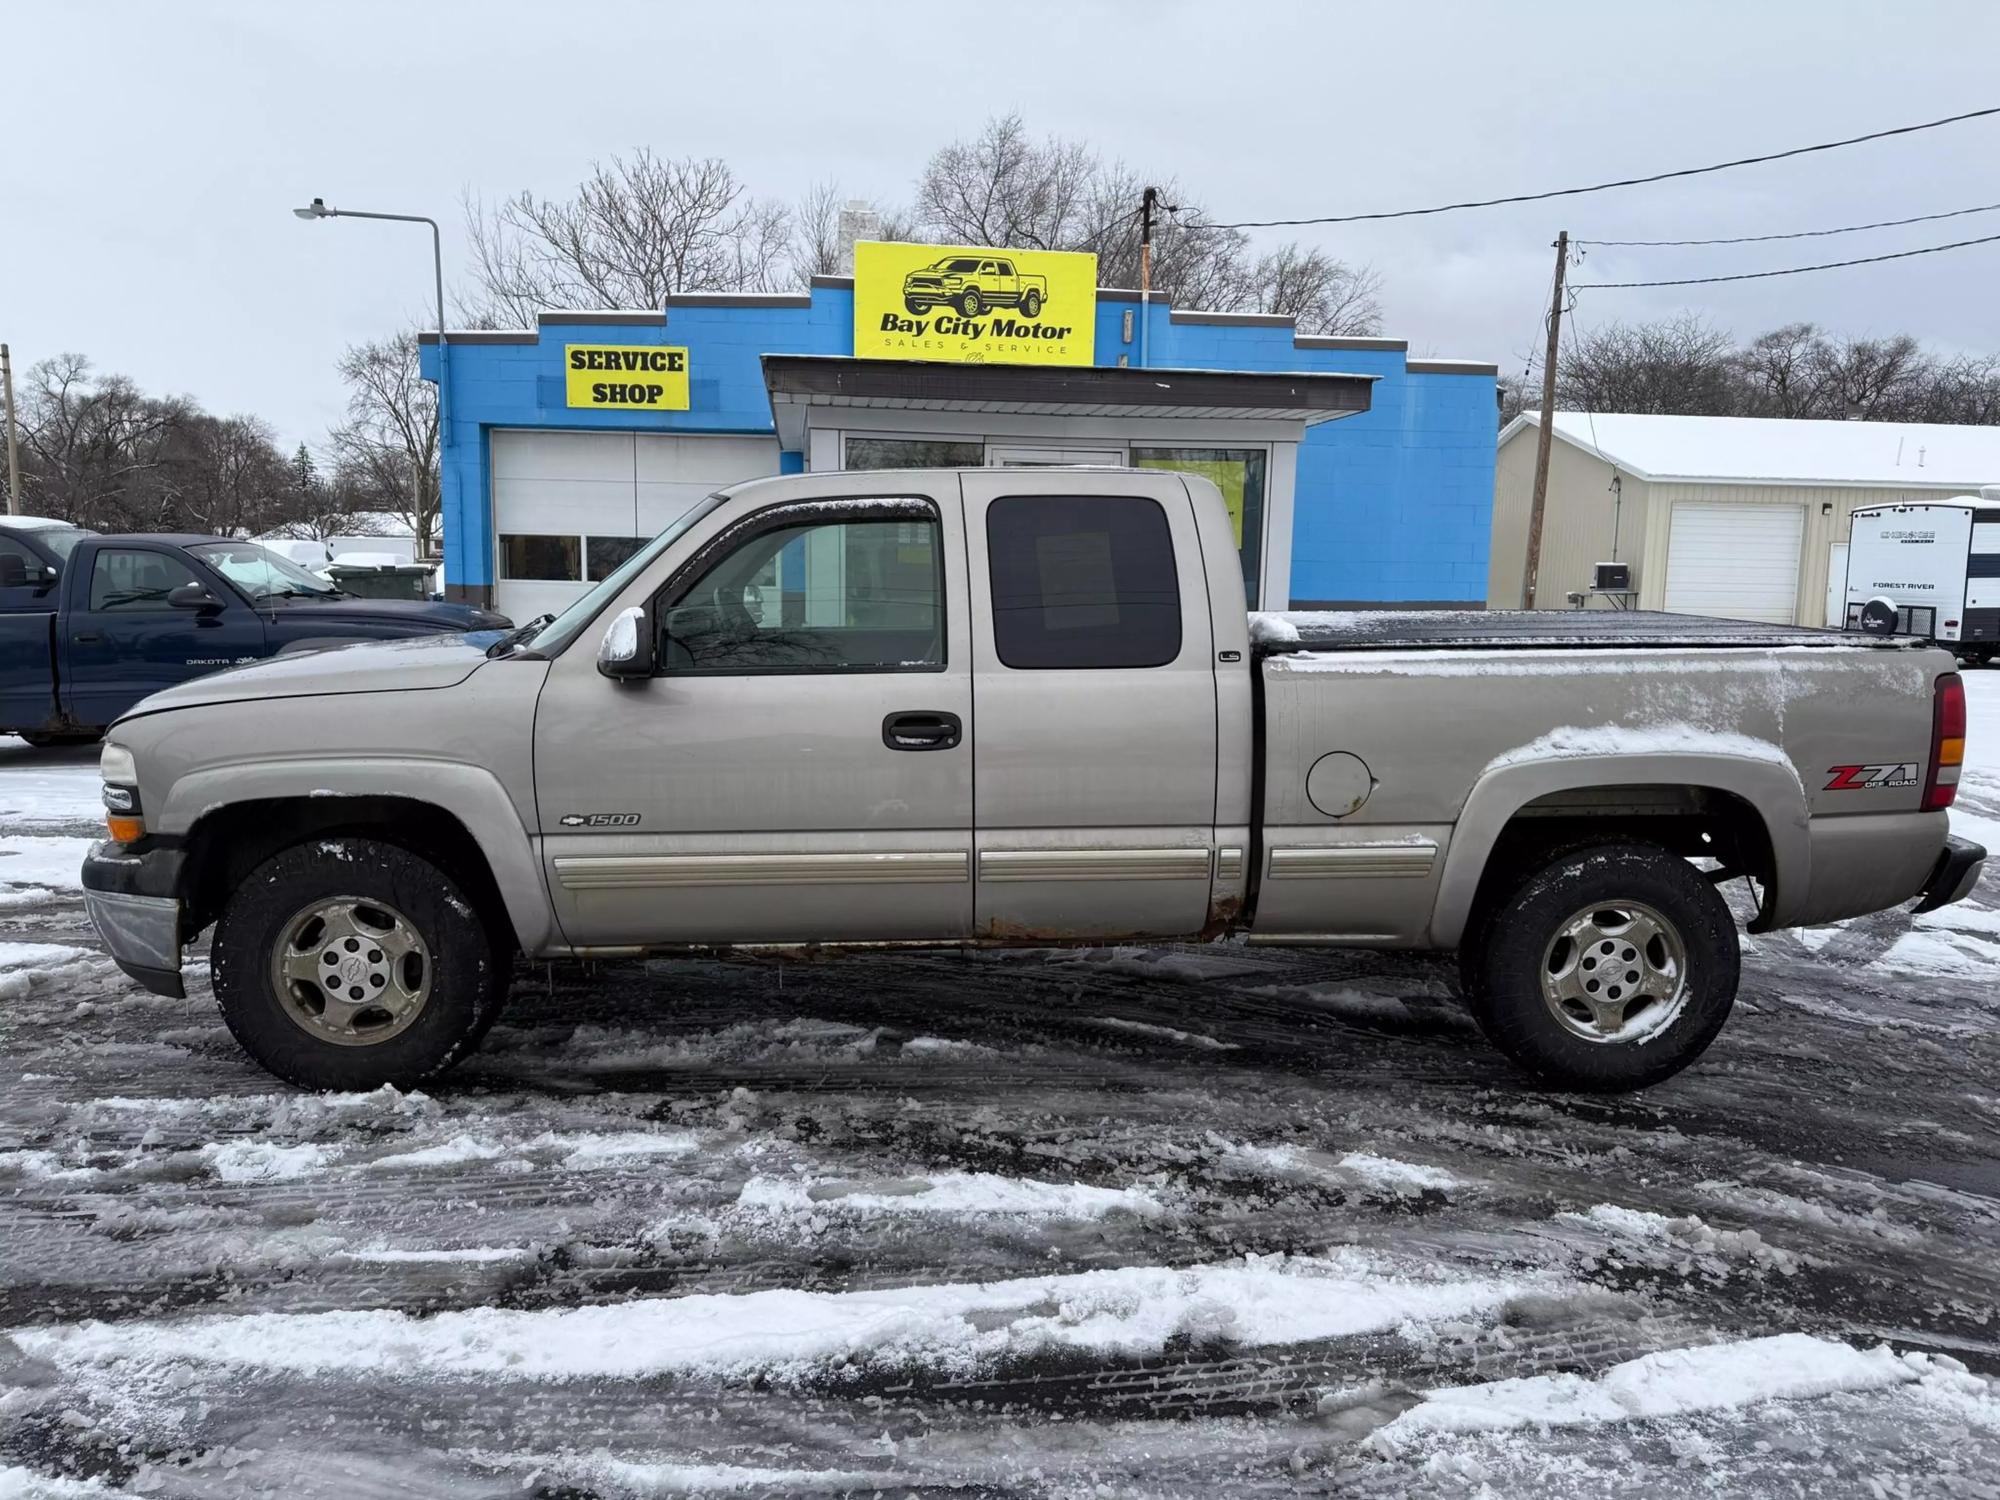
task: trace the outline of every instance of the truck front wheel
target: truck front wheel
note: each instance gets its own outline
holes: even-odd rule
[[[968,288],[960,293],[956,305],[960,315],[969,318],[979,316],[983,310],[984,306],[980,293],[975,289]]]
[[[1679,1073],[1708,1047],[1730,1014],[1739,981],[1739,947],[1733,917],[1712,884],[1684,859],[1659,846],[1626,842],[1570,850],[1541,866],[1484,914],[1460,955],[1466,999],[1486,1036],[1518,1063],[1559,1088],[1613,1093],[1646,1087]]]
[[[248,876],[229,899],[217,924],[212,950],[213,985],[225,1022],[240,1044],[267,1070],[293,1084],[316,1089],[369,1090],[387,1083],[406,1088],[443,1072],[474,1050],[499,1012],[507,981],[506,955],[466,894],[447,871],[410,851],[374,840],[344,835],[315,839],[278,852]]]

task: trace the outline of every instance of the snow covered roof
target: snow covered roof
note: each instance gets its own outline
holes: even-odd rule
[[[1971,493],[2000,481],[2000,426],[1601,413],[1556,412],[1554,435],[1642,480],[1951,490]],[[1502,447],[1518,433],[1539,426],[1537,413],[1526,413],[1509,423],[1499,438]]]

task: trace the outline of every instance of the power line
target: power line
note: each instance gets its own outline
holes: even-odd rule
[[[1918,216],[1818,230],[1721,238],[1666,240],[1578,240],[1575,244],[1591,247],[1677,247],[1727,245],[1831,236],[1877,229],[1912,225],[1989,212],[2000,211],[1999,203]]]
[[[1186,223],[1181,226],[1188,230],[1223,230],[1304,226],[1398,219],[1472,209],[1542,201],[1707,174],[1745,166],[1766,163],[1923,131],[2000,114],[2000,104],[1920,123],[1876,131],[1852,137],[1701,166],[1615,180],[1589,185],[1479,200],[1469,200],[1421,208],[1368,213],[1221,223]]]
[[[1583,283],[1577,290],[1624,289],[1697,285],[1771,278],[1904,259],[1979,245],[2000,242],[2000,234],[1957,242],[1872,256],[1804,266],[1755,272],[1692,278],[1619,283]]]

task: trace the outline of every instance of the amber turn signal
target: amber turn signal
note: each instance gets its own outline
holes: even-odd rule
[[[113,841],[124,844],[135,843],[144,837],[145,829],[143,819],[135,816],[122,816],[113,814],[107,816],[106,822],[110,837]]]

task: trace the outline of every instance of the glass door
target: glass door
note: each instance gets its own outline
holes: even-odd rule
[[[986,451],[986,467],[1040,467],[1081,465],[1104,467],[1125,467],[1128,460],[1123,448],[1066,448],[1023,445],[990,444]]]

